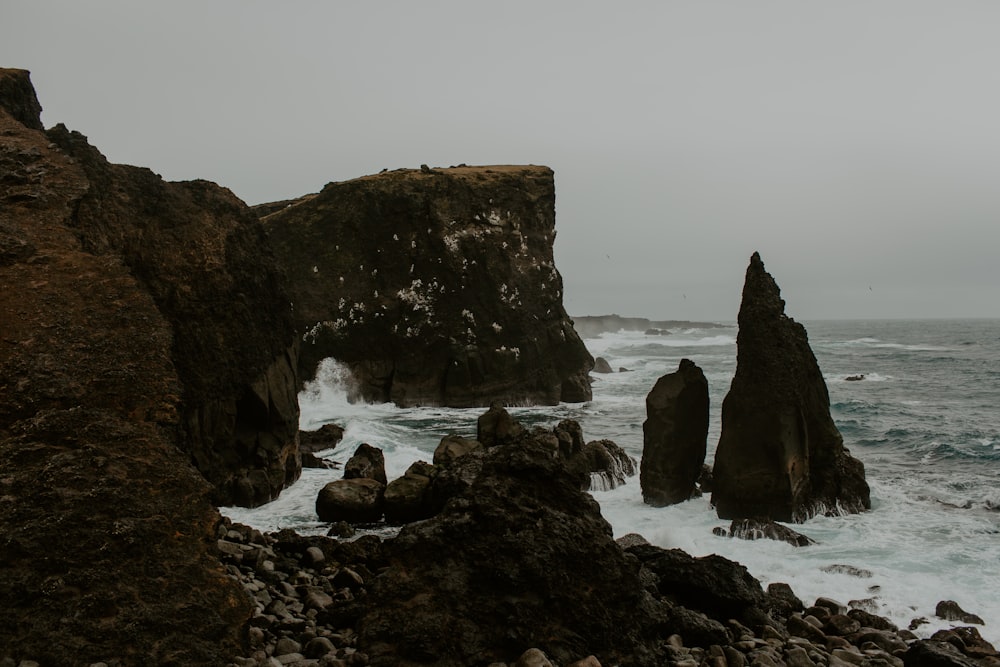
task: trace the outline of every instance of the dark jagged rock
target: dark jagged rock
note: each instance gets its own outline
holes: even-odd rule
[[[384,455],[382,450],[362,442],[356,449],[354,453],[344,466],[344,479],[367,478],[377,480],[383,485],[387,484]]]
[[[851,457],[831,417],[828,391],[802,326],[786,315],[778,287],[755,252],[748,267],[739,316],[737,371],[722,407],[722,431],[715,458],[713,502],[720,518],[768,517],[775,520],[800,522],[818,513],[859,512],[870,508],[870,494],[861,462]]]
[[[332,357],[347,364],[356,382],[356,394],[365,399],[411,405],[485,406],[498,399],[510,404],[550,404],[591,400],[588,373],[594,364],[562,306],[562,280],[553,263],[552,246],[555,234],[554,184],[552,171],[544,167],[497,166],[393,171],[326,186],[321,193],[283,207],[264,217],[274,247],[289,276],[298,326],[304,335],[300,369],[310,377],[321,358]]]
[[[482,448],[484,446],[477,440],[472,440],[454,434],[443,437],[433,455],[433,464],[438,465],[446,464],[471,452]]]
[[[169,183],[147,169],[111,164],[80,134],[58,125],[47,133],[51,141],[80,164],[88,184],[66,222],[78,237],[83,250],[107,261],[122,261],[141,288],[149,294],[170,326],[173,362],[181,383],[181,424],[185,434],[180,443],[198,469],[214,485],[217,504],[255,506],[271,500],[301,473],[297,442],[298,422],[296,348],[289,298],[279,284],[279,273],[262,227],[245,204],[226,189],[205,181]]]
[[[335,424],[325,424],[315,431],[299,431],[300,452],[305,453],[314,453],[325,450],[335,448],[338,443],[342,440],[344,431],[343,427]]]
[[[377,480],[365,477],[336,480],[326,484],[318,494],[315,506],[320,521],[334,523],[344,521],[350,523],[372,523],[381,519],[384,511],[384,500],[385,484]]]
[[[636,474],[636,461],[623,448],[613,441],[605,439],[586,443],[582,451],[582,458],[587,462],[588,482],[584,490],[601,491],[611,490],[626,483],[626,479]]]
[[[696,493],[696,486],[704,464],[709,423],[709,403],[708,384],[701,369],[688,359],[682,359],[676,372],[661,376],[645,399],[647,418],[643,425],[643,454],[640,466],[640,481],[644,502],[657,507],[686,501]]]
[[[978,667],[978,663],[962,654],[957,648],[947,642],[932,640],[918,640],[909,646],[902,658],[905,667]]]
[[[36,130],[45,130],[40,116],[42,109],[31,81],[29,72],[21,69],[3,69],[0,75],[0,109],[8,114],[12,120],[22,125],[26,128]]]
[[[664,549],[650,545],[639,545],[628,548],[627,552],[637,557],[644,567],[655,575],[659,591],[685,607],[704,613],[722,623],[733,617],[754,630],[773,623],[765,611],[768,607],[768,598],[758,581],[741,565],[717,555],[712,555],[696,558],[678,549]]]
[[[937,602],[935,613],[936,616],[943,619],[957,622],[983,625],[984,621],[980,616],[967,612],[956,602],[951,600]]]
[[[391,524],[403,524],[428,518],[437,512],[437,508],[431,495],[431,484],[438,471],[434,465],[419,461],[411,465],[401,477],[394,480],[387,485],[384,496],[386,521]]]
[[[208,184],[166,184],[144,170],[109,165],[77,134],[41,131],[36,100],[25,72],[0,69],[0,173],[13,176],[0,179],[0,564],[0,662],[31,660],[44,665],[112,664],[221,665],[238,649],[251,606],[240,585],[227,577],[215,551],[220,514],[212,506],[212,489],[191,463],[195,435],[188,429],[210,384],[227,407],[227,421],[242,426],[248,439],[269,431],[266,415],[246,413],[256,401],[258,381],[292,341],[281,314],[250,312],[257,299],[279,298],[277,292],[258,282],[273,274],[257,222],[233,212],[240,207],[233,196]],[[241,465],[237,449],[218,424],[205,423],[199,433],[213,433],[215,452],[235,469]],[[210,299],[200,322],[186,321],[177,313],[193,294]],[[230,291],[216,291],[200,284],[230,281]]]
[[[485,450],[482,468],[470,486],[432,519],[406,526],[385,549],[390,567],[369,587],[369,602],[359,626],[359,647],[370,656],[372,665],[466,665],[511,660],[530,647],[537,647],[562,665],[592,653],[604,664],[662,665],[654,638],[656,625],[665,621],[664,612],[640,587],[635,566],[613,541],[611,531],[593,498],[580,490],[576,480],[552,454],[551,444],[530,436],[517,443]]]
[[[786,542],[797,547],[807,546],[817,543],[812,539],[789,528],[768,519],[737,519],[732,522],[728,532],[723,528],[716,529],[715,533],[721,536],[748,540],[769,539]]]
[[[498,403],[493,403],[487,412],[480,416],[477,421],[477,439],[483,446],[488,448],[510,442],[520,437],[524,432],[523,426],[512,417],[507,410]]]

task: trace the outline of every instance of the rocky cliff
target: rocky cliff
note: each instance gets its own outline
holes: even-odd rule
[[[211,501],[265,501],[297,474],[294,338],[287,299],[278,287],[276,269],[257,218],[229,192],[206,182],[165,183],[149,170],[110,164],[80,135],[59,127],[43,132],[38,101],[25,70],[0,70],[0,596],[0,658],[32,659],[44,664],[115,664],[218,665],[241,646],[240,628],[252,612],[244,593],[223,573],[214,545],[221,520]]]
[[[737,370],[722,408],[722,430],[715,458],[712,501],[721,519],[766,517],[780,521],[802,521],[818,513],[858,512],[870,508],[869,489],[865,481],[863,463],[851,457],[831,417],[828,391],[803,326],[786,315],[778,286],[766,270],[758,254],[754,253],[748,266],[738,319]]]
[[[555,200],[552,170],[542,167],[498,166],[393,171],[326,186],[320,194],[260,210],[278,256],[289,277],[297,323],[302,333],[301,373],[310,377],[321,358],[333,357],[348,365],[356,381],[356,394],[365,399],[411,405],[485,406],[496,400],[518,404],[586,401],[591,397],[588,372],[594,364],[562,306],[562,280],[553,263]]]

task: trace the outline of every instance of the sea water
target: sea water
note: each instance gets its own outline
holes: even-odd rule
[[[818,517],[793,527],[818,542],[804,549],[771,540],[746,541],[714,536],[711,529],[729,524],[718,519],[705,497],[662,509],[643,504],[637,476],[618,489],[593,493],[617,536],[636,531],[658,546],[682,549],[695,556],[716,553],[744,564],[763,584],[786,581],[807,605],[821,596],[857,603],[905,628],[920,617],[929,621],[914,630],[921,637],[952,624],[933,617],[937,601],[952,600],[985,620],[982,636],[1000,647],[1000,320],[806,321],[809,339],[829,389],[832,416],[852,454],[863,462],[872,492],[872,511],[857,515]],[[640,459],[646,395],[660,376],[675,370],[683,357],[701,366],[709,382],[711,407],[707,462],[711,464],[719,436],[721,404],[736,369],[736,327],[731,325],[699,329],[675,329],[662,336],[624,330],[584,341],[593,355],[605,357],[618,372],[595,376],[592,402],[548,407],[513,407],[508,410],[525,425],[553,426],[562,419],[577,419],[587,440],[609,438]],[[330,421],[345,427],[343,442],[320,455],[343,463],[362,441],[384,449],[389,480],[401,475],[413,461],[429,460],[441,437],[451,432],[473,438],[480,409],[412,408],[347,403],[341,367],[329,360],[300,396],[302,430],[313,430]],[[342,476],[338,470],[304,470],[302,478],[272,503],[256,509],[222,508],[230,518],[268,531],[291,527],[303,533],[322,534],[327,528],[315,515],[314,500],[323,485]]]

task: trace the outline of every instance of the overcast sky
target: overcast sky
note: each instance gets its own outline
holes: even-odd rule
[[[147,166],[169,180],[203,178],[218,182],[251,204],[315,193],[326,183],[393,168],[466,164],[545,164],[555,170],[557,198],[556,258],[571,315],[609,313],[677,319],[734,320],[749,256],[758,249],[796,319],[895,317],[1000,317],[1000,2],[947,0],[770,0],[618,2],[474,1],[341,2],[0,0],[0,65],[30,69],[48,127],[60,122],[85,134],[111,161]]]

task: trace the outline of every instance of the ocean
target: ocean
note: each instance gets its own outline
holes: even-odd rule
[[[803,322],[830,393],[832,415],[852,455],[863,461],[872,494],[872,511],[857,515],[818,517],[792,527],[818,542],[802,549],[770,540],[746,541],[715,536],[711,529],[729,524],[717,518],[707,496],[663,509],[644,505],[637,475],[615,490],[593,492],[617,537],[635,531],[663,548],[680,548],[696,557],[714,553],[744,564],[762,583],[787,582],[807,605],[822,595],[846,603],[853,601],[905,628],[920,617],[928,621],[913,630],[922,638],[952,623],[934,617],[936,602],[949,599],[986,620],[979,632],[1000,648],[1000,320],[863,320]],[[522,424],[552,426],[562,419],[577,419],[587,440],[609,438],[641,459],[646,395],[660,376],[675,370],[683,357],[700,365],[709,381],[711,408],[707,463],[711,464],[720,429],[721,405],[736,368],[736,327],[732,324],[708,328],[671,329],[667,335],[647,335],[640,331],[619,331],[584,340],[590,352],[627,371],[595,376],[591,403],[508,409]],[[388,479],[400,476],[413,461],[429,459],[442,436],[453,433],[475,438],[476,420],[484,409],[417,408],[401,409],[389,404],[348,404],[343,371],[330,359],[300,396],[302,430],[313,430],[330,421],[346,428],[343,442],[321,456],[343,463],[362,441],[384,449]],[[301,478],[272,503],[255,509],[221,508],[231,519],[265,530],[292,528],[312,535],[326,532],[313,507],[321,486],[341,476],[339,470],[304,470]]]

